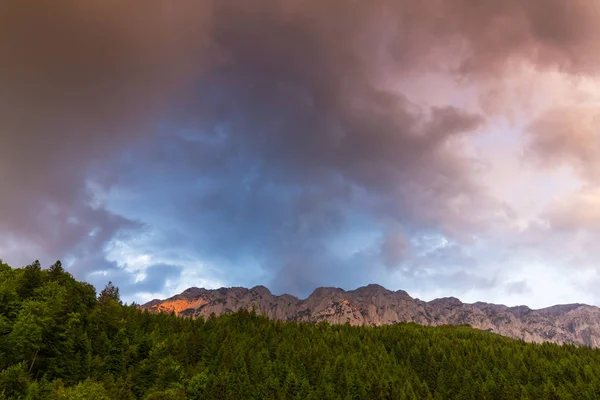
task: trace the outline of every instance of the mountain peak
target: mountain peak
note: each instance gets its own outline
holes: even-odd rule
[[[309,297],[319,297],[328,296],[332,294],[335,294],[345,292],[343,289],[335,287],[317,287]]]
[[[371,283],[364,287],[362,287],[372,291],[383,292],[390,292],[389,290],[379,284]],[[363,288],[361,288],[356,289],[359,290]]]
[[[558,305],[539,310],[533,310],[525,306],[511,307],[480,302],[471,304],[464,303],[455,297],[443,297],[427,302],[412,298],[403,290],[391,291],[378,284],[371,284],[348,291],[334,287],[318,287],[305,300],[286,294],[275,296],[267,287],[260,285],[249,289],[238,287],[215,289],[189,288],[181,294],[162,301],[154,300],[139,307],[155,312],[172,312],[184,316],[208,318],[212,313],[219,314],[229,313],[244,309],[251,309],[270,318],[283,321],[314,322],[327,321],[332,324],[345,323],[368,326],[411,322],[431,326],[450,324],[467,324],[479,329],[491,331],[498,334],[533,342],[572,343],[596,347],[600,346],[600,308],[578,304]]]
[[[440,305],[448,307],[456,307],[461,306],[464,304],[458,298],[450,296],[450,297],[437,298],[428,303],[434,305]]]
[[[266,287],[262,285],[258,285],[251,288],[250,290],[262,296],[271,295],[271,291]]]

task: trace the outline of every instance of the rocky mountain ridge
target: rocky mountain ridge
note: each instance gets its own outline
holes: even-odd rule
[[[569,343],[600,348],[600,308],[583,304],[558,305],[537,310],[524,306],[511,307],[480,302],[468,304],[452,297],[436,299],[428,302],[412,298],[404,290],[390,291],[378,285],[371,284],[348,292],[340,288],[324,287],[318,288],[304,300],[287,294],[274,296],[265,286],[257,286],[250,289],[239,287],[214,289],[191,288],[166,300],[153,300],[141,306],[153,312],[172,312],[183,316],[208,318],[213,312],[217,315],[234,312],[243,309],[251,309],[272,319],[287,321],[312,322],[326,321],[332,324],[372,325],[383,325],[404,322],[413,322],[423,325],[434,326],[448,324],[468,324],[475,328],[489,331],[502,335],[531,342]]]

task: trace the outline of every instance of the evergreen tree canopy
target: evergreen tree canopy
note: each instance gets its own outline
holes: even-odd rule
[[[120,301],[119,290],[110,282],[97,298],[92,285],[76,281],[58,262],[45,271],[37,262],[20,269],[13,269],[0,262],[0,399],[316,399],[600,399],[600,350],[569,345],[531,344],[462,326],[425,327],[408,323],[378,327],[358,327],[273,321],[249,311],[197,320],[166,314],[152,314],[133,305],[125,305]]]

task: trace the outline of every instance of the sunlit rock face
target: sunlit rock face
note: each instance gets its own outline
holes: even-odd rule
[[[581,304],[559,305],[537,310],[533,310],[525,306],[512,307],[485,303],[466,304],[455,298],[442,298],[427,302],[412,298],[404,291],[390,291],[378,285],[370,285],[349,291],[327,287],[317,288],[306,300],[285,294],[280,296],[274,295],[264,286],[257,286],[250,289],[239,287],[211,290],[191,288],[167,300],[155,300],[140,306],[153,312],[173,312],[177,315],[208,318],[212,313],[217,315],[235,312],[242,309],[253,310],[270,318],[283,321],[320,322],[326,321],[332,324],[348,324],[358,326],[375,326],[406,322],[413,322],[424,325],[434,326],[448,324],[468,324],[472,327],[531,342],[570,343],[600,348],[600,308]]]

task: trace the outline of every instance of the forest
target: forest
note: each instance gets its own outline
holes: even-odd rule
[[[12,268],[0,261],[0,399],[88,399],[92,400],[129,399],[167,400],[200,399],[548,399],[600,399],[600,350],[570,345],[531,344],[463,326],[426,327],[404,323],[389,326],[369,327],[272,321],[249,310],[204,320],[179,317],[172,314],[153,314],[133,304],[122,304],[118,288],[109,283],[98,295],[92,285],[78,281],[57,262],[46,270],[37,261],[23,268]]]

